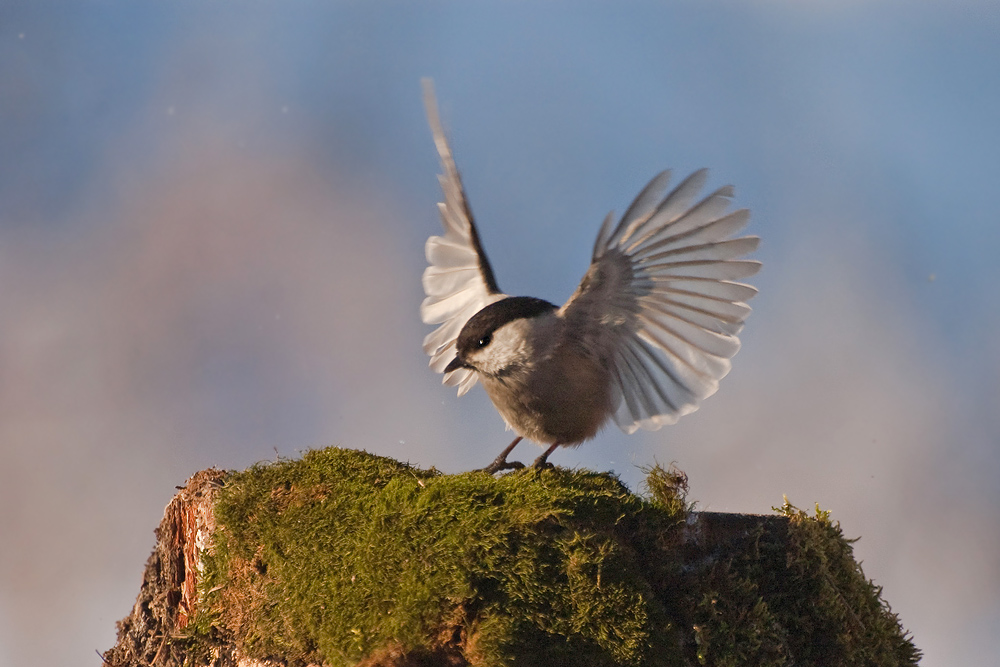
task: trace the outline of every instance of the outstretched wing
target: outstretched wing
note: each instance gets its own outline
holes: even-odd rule
[[[456,356],[456,340],[464,324],[482,308],[505,297],[500,291],[486,255],[482,247],[454,160],[440,121],[431,80],[425,79],[423,83],[426,110],[444,173],[438,177],[444,194],[444,201],[438,204],[445,233],[441,236],[431,236],[426,243],[425,252],[429,265],[423,274],[422,281],[426,296],[420,310],[423,323],[441,325],[424,339],[423,349],[431,356],[430,367],[441,373]],[[443,384],[458,386],[458,394],[462,395],[476,383],[475,371],[463,368],[445,374]]]
[[[671,173],[660,173],[644,188],[615,227],[611,214],[605,219],[595,244],[592,263],[577,290],[559,313],[606,359],[612,370],[616,407],[612,418],[628,434],[639,428],[653,430],[697,409],[701,400],[716,392],[719,380],[727,374],[740,344],[737,336],[751,310],[745,302],[757,293],[755,288],[735,281],[756,274],[761,262],[739,259],[757,248],[760,239],[754,236],[732,238],[750,219],[746,209],[726,213],[733,194],[732,186],[723,187],[691,206],[705,182],[708,170],[699,170],[687,178],[664,197]]]

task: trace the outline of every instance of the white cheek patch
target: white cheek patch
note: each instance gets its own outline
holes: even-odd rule
[[[475,351],[469,358],[470,363],[484,373],[495,375],[513,367],[529,365],[532,358],[533,350],[531,343],[532,321],[525,319],[518,319],[504,325],[493,332],[491,342],[485,347]]]

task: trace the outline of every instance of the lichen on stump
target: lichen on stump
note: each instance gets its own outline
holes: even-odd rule
[[[916,665],[920,654],[853,557],[851,546],[825,512],[811,517],[787,504],[774,516],[690,512],[683,474],[654,467],[648,471],[647,495],[634,495],[613,474],[561,469],[519,471],[496,478],[479,472],[447,475],[358,451],[331,448],[307,453],[301,460],[281,460],[227,475],[211,502],[215,527],[210,546],[201,552],[197,607],[190,625],[163,633],[170,645],[169,660],[158,663],[129,662],[117,646],[104,656],[111,664],[217,665],[262,663],[342,666],[475,666],[888,665]]]

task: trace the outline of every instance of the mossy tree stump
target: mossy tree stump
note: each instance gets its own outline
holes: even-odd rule
[[[332,448],[230,474],[209,470],[194,476],[167,509],[133,614],[119,623],[119,642],[103,656],[110,665],[366,665],[586,666],[787,665],[914,665],[920,655],[873,583],[865,577],[838,525],[822,511],[811,517],[787,504],[774,516],[692,512],[686,502],[683,475],[657,467],[649,471],[646,496],[634,495],[614,475],[561,469],[517,471],[497,478],[477,472],[448,476],[362,452]]]

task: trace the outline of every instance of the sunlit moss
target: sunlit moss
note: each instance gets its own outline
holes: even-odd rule
[[[447,476],[362,452],[334,448],[307,453],[301,460],[262,464],[228,477],[215,508],[217,524],[214,548],[205,556],[201,610],[194,628],[202,637],[224,636],[253,658],[279,657],[290,664],[311,662],[346,666],[390,648],[395,654],[437,656],[430,664],[511,665],[879,665],[913,664],[918,654],[850,555],[850,545],[826,516],[808,518],[791,508],[778,517],[737,517],[736,530],[723,530],[717,539],[698,539],[693,532],[709,528],[708,515],[691,515],[676,471],[654,467],[648,471],[649,498],[634,495],[614,475],[561,469],[519,471],[496,478],[479,472]]]

